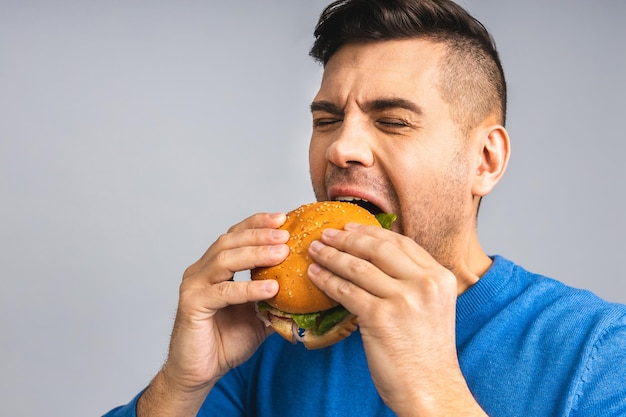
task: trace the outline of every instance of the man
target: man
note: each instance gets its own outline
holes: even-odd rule
[[[345,0],[331,4],[320,17],[311,54],[325,66],[319,91],[312,103],[313,131],[309,151],[311,179],[317,200],[358,197],[399,216],[391,231],[352,224],[341,230],[328,230],[308,250],[315,263],[307,272],[314,283],[358,317],[360,330],[334,346],[313,352],[290,344],[267,329],[255,316],[253,302],[272,297],[278,289],[275,281],[232,282],[232,274],[258,266],[276,265],[286,258],[288,233],[276,229],[285,221],[285,214],[257,214],[228,229],[184,275],[168,359],[149,386],[128,405],[111,411],[109,416],[245,416],[401,415],[405,416],[626,416],[626,306],[607,303],[587,292],[571,289],[553,280],[530,273],[500,256],[488,256],[481,248],[476,231],[476,220],[481,198],[489,193],[504,174],[510,154],[508,134],[505,129],[506,87],[498,55],[485,28],[454,3],[444,0]]]

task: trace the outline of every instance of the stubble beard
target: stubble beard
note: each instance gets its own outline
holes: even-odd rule
[[[444,172],[444,175],[429,185],[429,189],[438,191],[424,194],[430,196],[413,206],[409,214],[409,221],[405,223],[405,234],[412,239],[428,252],[435,260],[448,269],[454,269],[464,255],[463,244],[471,214],[468,210],[467,192],[468,188],[467,179],[468,165],[467,154],[464,148],[459,150]],[[416,225],[415,230],[411,227],[409,223]]]

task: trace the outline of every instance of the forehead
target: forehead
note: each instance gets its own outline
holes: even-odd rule
[[[318,98],[330,100],[334,102],[347,101],[350,97],[357,101],[374,99],[383,96],[394,96],[415,99],[420,97],[437,93],[437,86],[439,62],[444,52],[444,45],[423,39],[408,39],[345,44],[331,58],[325,67]]]

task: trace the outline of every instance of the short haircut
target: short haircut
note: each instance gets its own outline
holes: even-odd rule
[[[498,123],[505,125],[507,98],[505,77],[494,40],[484,26],[459,5],[449,0],[338,0],[326,7],[321,14],[314,33],[315,39],[309,55],[325,66],[339,48],[348,43],[418,38],[446,45],[446,52],[440,63],[440,92],[443,99],[450,104],[453,118],[464,131],[471,130],[490,115],[494,115]]]

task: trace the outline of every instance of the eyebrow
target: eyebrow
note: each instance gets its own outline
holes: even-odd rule
[[[317,111],[326,112],[335,115],[343,115],[344,113],[343,109],[340,108],[331,102],[323,100],[319,101],[315,101],[311,103],[310,108],[311,112],[315,112]]]
[[[423,113],[422,109],[415,103],[409,100],[398,98],[384,98],[370,101],[365,103],[363,107],[363,111],[378,111],[397,108],[408,110],[418,115],[422,115]],[[320,101],[315,101],[311,103],[310,108],[311,112],[320,111],[326,112],[335,115],[344,115],[344,110],[331,102],[324,100]]]

